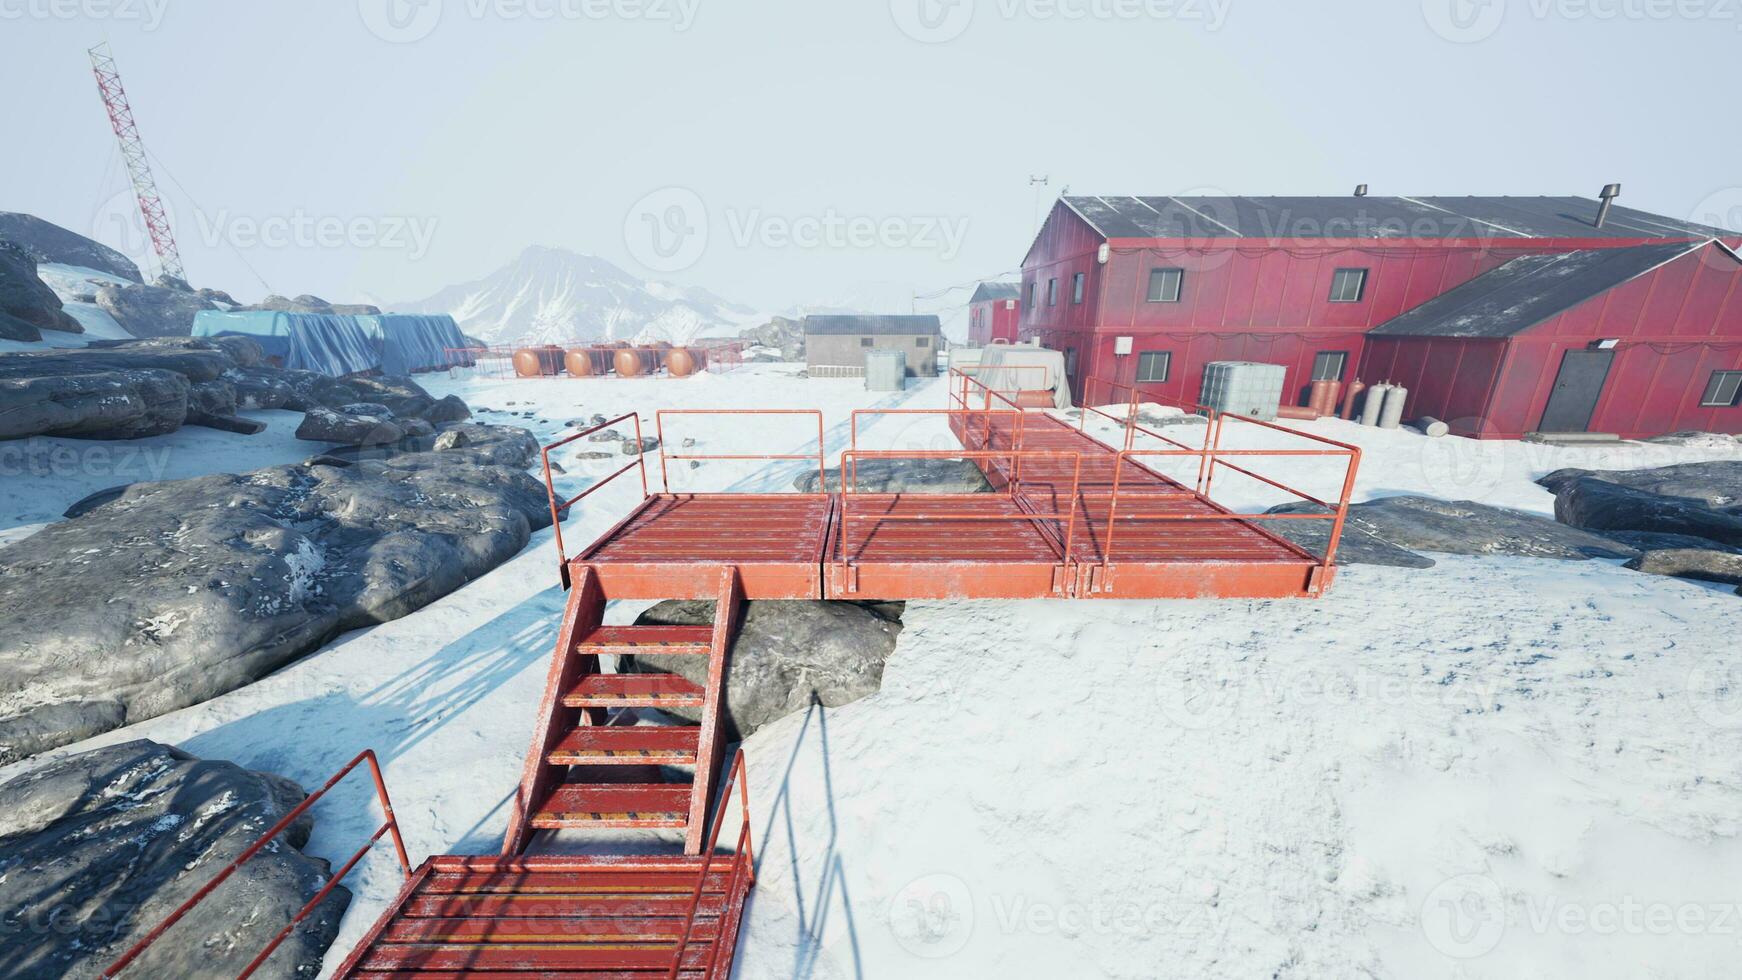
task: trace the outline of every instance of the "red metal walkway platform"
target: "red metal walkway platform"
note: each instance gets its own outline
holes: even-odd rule
[[[1138,390],[1091,381],[1131,392],[1124,416],[1091,406],[1082,417],[1101,416],[1121,425],[1123,449],[1044,410],[1017,407],[1019,398],[952,371],[950,408],[932,410],[860,410],[852,418],[852,448],[841,453],[841,487],[834,493],[651,493],[644,455],[569,499],[560,498],[546,473],[565,580],[587,567],[612,598],[709,598],[720,566],[738,568],[746,599],[857,599],[1314,597],[1328,587],[1359,457],[1357,448],[1242,416],[1205,411],[1204,446],[1190,446],[1137,424]],[[857,468],[862,461],[928,459],[972,459],[992,484],[994,493],[870,493],[858,491]],[[563,547],[560,514],[607,483],[640,467],[644,499],[621,521],[571,558]],[[943,416],[962,450],[859,450],[860,419],[893,414]],[[1259,457],[1344,456],[1347,465],[1340,499],[1319,499],[1251,470]],[[1229,470],[1321,507],[1323,514],[1240,514],[1213,499],[1213,479]],[[666,417],[707,412],[658,412],[661,475],[670,460],[810,460],[827,481],[822,418],[818,412],[786,410],[761,414],[815,416],[818,450],[804,454],[666,454],[664,437]],[[1226,449],[1220,444],[1228,424],[1258,426],[1300,441],[1298,449]],[[1332,524],[1325,554],[1314,554],[1264,526],[1279,520],[1315,520]],[[1164,457],[1198,471],[1192,486],[1166,476],[1145,461]],[[628,414],[545,447],[545,454],[608,427],[631,423],[640,439],[640,418]]]

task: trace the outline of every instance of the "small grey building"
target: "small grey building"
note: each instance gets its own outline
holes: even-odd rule
[[[937,373],[937,355],[942,342],[940,321],[936,315],[814,315],[804,317],[803,323],[807,368],[811,377],[858,377],[864,374],[865,351],[878,348],[898,349],[905,352],[909,376],[935,377]]]

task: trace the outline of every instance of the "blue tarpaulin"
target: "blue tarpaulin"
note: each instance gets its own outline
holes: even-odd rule
[[[260,343],[266,354],[286,368],[314,371],[334,377],[373,371],[397,375],[448,367],[448,349],[468,346],[452,317],[393,314],[360,316],[261,311],[202,311],[195,316],[192,334],[197,337],[232,335],[247,336]]]

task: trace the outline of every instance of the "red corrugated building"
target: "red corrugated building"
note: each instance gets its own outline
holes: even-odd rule
[[[1444,417],[1463,433],[1510,437],[1541,429],[1552,391],[1565,391],[1549,420],[1559,431],[1610,431],[1633,436],[1684,427],[1742,432],[1742,415],[1727,371],[1742,370],[1742,268],[1733,257],[1742,235],[1615,206],[1581,198],[1350,198],[1067,197],[1058,201],[1023,262],[1020,338],[1064,350],[1074,388],[1091,375],[1139,385],[1166,398],[1195,403],[1207,361],[1252,359],[1287,367],[1285,400],[1302,403],[1314,379],[1394,381],[1412,388],[1406,414]],[[1514,300],[1545,291],[1548,299],[1531,304],[1545,319],[1523,325],[1509,319],[1505,336],[1406,334],[1406,315],[1440,299],[1438,324],[1454,318],[1446,301],[1468,304],[1503,287]],[[1529,276],[1515,261],[1534,256],[1575,256]],[[1604,357],[1565,356],[1574,348],[1610,351],[1614,369],[1597,374]],[[1595,262],[1574,254],[1631,250],[1631,260]],[[1579,289],[1550,289],[1562,276],[1581,270]],[[1418,316],[1416,330],[1447,329]]]
[[[969,342],[980,346],[997,341],[1014,343],[1018,337],[1020,317],[1018,306],[1018,284],[1006,282],[984,282],[979,284],[969,302]]]

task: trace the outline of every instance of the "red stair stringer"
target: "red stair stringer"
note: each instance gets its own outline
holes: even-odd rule
[[[710,648],[707,682],[704,686],[704,702],[700,724],[700,732],[685,848],[685,855],[700,855],[707,826],[707,814],[713,790],[719,779],[724,749],[722,702],[726,686],[725,667],[742,619],[745,599],[740,575],[734,566],[723,566],[720,573]]]
[[[523,854],[532,835],[531,816],[561,777],[546,761],[581,709],[566,708],[561,701],[562,695],[589,674],[598,672],[598,658],[572,654],[581,638],[600,625],[604,616],[605,599],[595,570],[581,565],[573,579],[547,679],[546,689],[538,714],[520,785],[512,803],[502,851],[504,857]]]

